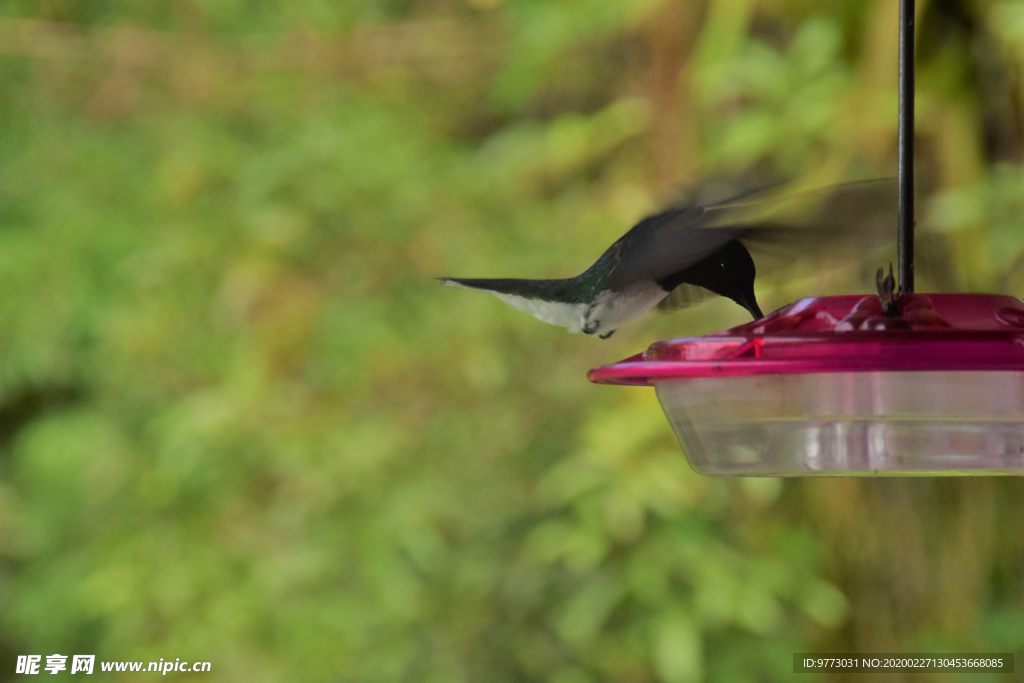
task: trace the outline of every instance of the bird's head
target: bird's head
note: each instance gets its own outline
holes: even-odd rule
[[[756,271],[752,257],[744,245],[737,240],[733,239],[686,271],[685,281],[704,288],[734,301],[752,314],[755,320],[761,318],[763,314],[757,303],[754,292],[754,283]]]

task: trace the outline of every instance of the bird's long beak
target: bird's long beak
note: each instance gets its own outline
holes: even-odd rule
[[[739,295],[734,300],[749,312],[753,316],[754,320],[757,320],[764,317],[764,316],[757,302],[752,288],[751,287],[748,293]]]

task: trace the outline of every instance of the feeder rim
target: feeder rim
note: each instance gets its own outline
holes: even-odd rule
[[[670,339],[654,343],[644,352],[588,372],[588,380],[602,384],[650,385],[661,381],[766,375],[877,372],[905,372],[1024,371],[1024,302],[1006,295],[964,294],[914,295],[935,307],[929,309],[928,325],[901,329],[850,329],[847,323],[858,302],[871,298],[845,295],[800,300],[760,320],[722,332],[699,337]]]

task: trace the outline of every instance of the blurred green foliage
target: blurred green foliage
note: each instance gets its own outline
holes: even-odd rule
[[[1018,481],[725,481],[699,477],[687,467],[650,390],[590,386],[584,372],[670,335],[703,333],[743,321],[743,310],[721,301],[671,317],[646,317],[604,344],[538,323],[488,297],[435,287],[436,275],[575,275],[626,228],[688,181],[766,163],[823,180],[892,173],[895,147],[895,0],[436,0],[79,2],[5,2],[0,17],[0,331],[0,652],[6,678],[18,653],[93,653],[105,660],[180,658],[213,662],[213,681],[549,681],[553,683],[789,680],[793,651],[1019,650],[1024,648],[1022,490]],[[935,198],[926,216],[956,247],[948,278],[960,287],[1020,292],[1024,15],[1020,0],[921,0],[920,177]],[[768,305],[844,287],[863,292],[872,281],[835,279],[819,264],[809,277],[765,285]]]

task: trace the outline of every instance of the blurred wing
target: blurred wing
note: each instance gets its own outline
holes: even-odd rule
[[[618,260],[609,284],[612,288],[622,291],[637,283],[647,281],[658,281],[698,261],[713,252],[731,239],[724,229],[708,230],[705,224],[705,209],[701,206],[689,206],[670,209],[662,213],[646,218],[636,225],[616,243]]]
[[[750,222],[741,239],[753,255],[759,277],[770,277],[779,284],[797,278],[822,275],[830,278],[833,286],[837,278],[857,287],[862,286],[872,291],[872,273],[891,259],[896,236],[898,186],[894,178],[849,183],[803,192],[780,198],[777,204]]]
[[[747,246],[774,245],[799,248],[803,252],[839,246],[874,246],[891,242],[895,235],[898,186],[894,178],[845,183],[838,185],[777,196],[768,201],[732,205],[723,210],[713,208],[707,222],[713,230],[720,224],[743,227],[741,238]]]
[[[755,251],[775,251],[787,258],[821,256],[825,249],[859,258],[890,239],[894,228],[897,191],[896,181],[888,179],[856,182],[799,192],[785,192],[778,184],[716,199],[705,189],[690,195],[710,199],[710,203],[679,206],[646,218],[635,226],[617,242],[619,259],[611,284],[621,290],[640,280],[661,280],[697,262],[736,237]],[[760,273],[762,260],[755,257]]]
[[[674,289],[656,305],[659,312],[670,312],[681,309],[690,308],[716,296],[713,292],[704,288],[698,286],[686,284],[681,284]]]

